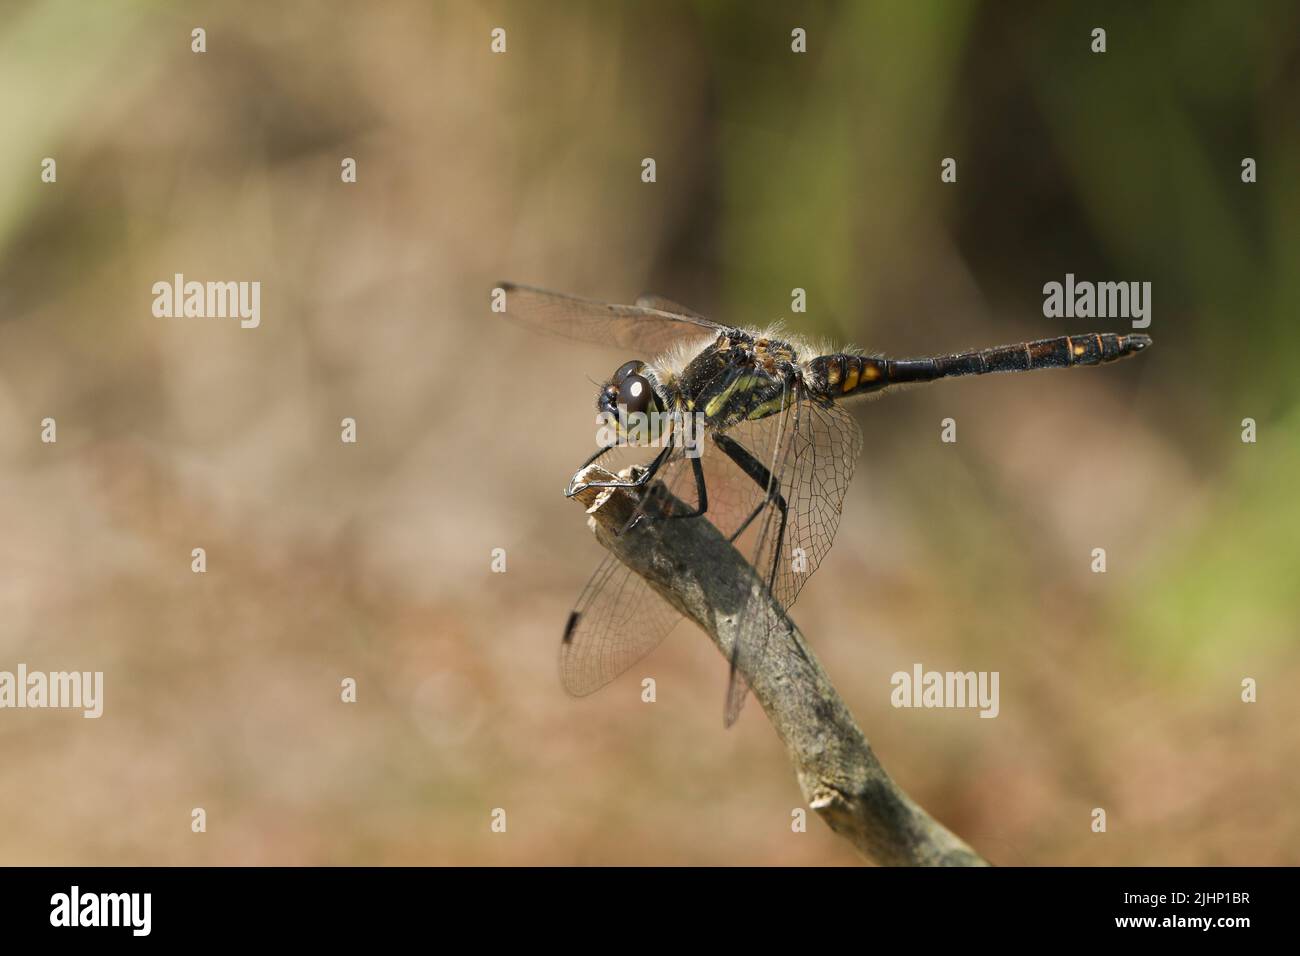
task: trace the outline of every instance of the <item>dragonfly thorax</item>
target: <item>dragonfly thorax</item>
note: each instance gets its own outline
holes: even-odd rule
[[[689,408],[704,415],[712,427],[725,428],[744,420],[759,420],[783,410],[798,394],[802,385],[802,371],[795,348],[788,343],[736,330],[729,330],[687,365],[678,382]]]

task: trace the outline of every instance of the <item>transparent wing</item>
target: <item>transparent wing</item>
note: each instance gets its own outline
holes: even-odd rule
[[[747,559],[752,558],[753,545],[759,525],[753,518],[765,500],[766,491],[723,451],[713,433],[705,431],[699,458],[704,478],[706,511],[703,517],[734,543]],[[662,469],[647,498],[651,503],[660,487],[692,511],[701,507],[699,484],[689,459],[684,453],[675,453]],[[759,458],[770,443],[773,433],[766,429],[750,429],[743,425],[726,430],[727,439],[738,440],[747,450],[759,449]],[[653,517],[659,508],[646,507]]]
[[[837,531],[843,503],[862,444],[861,432],[851,415],[837,405],[821,404],[802,394],[791,402],[784,412],[756,422],[743,421],[723,431],[723,438],[707,432],[701,455],[707,509],[703,518],[682,520],[708,520],[733,542],[782,606],[789,609],[830,548]],[[645,496],[651,520],[663,520],[655,496],[664,490],[692,512],[700,507],[699,483],[688,459],[679,453],[667,462]],[[751,643],[734,651],[724,717],[728,726],[736,720],[748,690],[742,672],[760,665],[769,647],[770,634],[751,635]],[[729,441],[739,448],[731,456],[722,447]],[[767,595],[756,593],[753,600],[765,600]],[[786,518],[782,527],[782,501]]]
[[[854,418],[837,405],[822,405],[801,394],[781,413],[756,422],[742,422],[726,430],[724,439],[706,433],[699,460],[704,479],[704,503],[692,461],[681,448],[673,453],[643,494],[637,512],[649,520],[708,520],[736,545],[777,600],[788,609],[829,550],[837,530],[843,502],[863,441]],[[586,695],[605,685],[658,645],[681,616],[638,576],[612,556],[604,561],[578,600],[559,658],[564,686],[571,694]],[[769,648],[771,634],[750,634],[748,643],[734,651],[724,717],[728,727],[736,720],[748,690],[742,673],[761,664]],[[673,517],[664,502],[674,500],[688,512],[708,504],[703,516],[692,518]],[[740,449],[730,456],[718,442],[729,440]],[[766,481],[755,480],[755,470],[766,474]],[[756,592],[754,600],[766,599],[766,594]]]
[[[661,352],[679,341],[708,338],[722,329],[716,324],[695,314],[680,314],[639,305],[634,306],[610,304],[511,283],[500,283],[506,294],[505,316],[552,334],[579,341],[638,350],[647,356]]]
[[[852,416],[838,405],[822,405],[810,400],[798,401],[785,413],[787,431],[778,483],[788,507],[787,528],[777,553],[779,522],[773,507],[765,518],[764,539],[756,550],[755,567],[764,570],[775,566],[773,593],[787,609],[795,600],[830,548],[837,532],[843,503],[862,444],[861,431]]]
[[[770,583],[771,594],[788,610],[828,552],[837,531],[843,503],[862,444],[861,432],[851,415],[835,404],[820,404],[802,395],[781,414],[757,424],[766,426],[763,434],[752,437],[750,451],[770,470],[771,484],[785,504],[784,512],[776,498],[764,495],[760,503],[762,513],[755,523],[759,527],[745,550],[764,583]],[[734,655],[724,719],[728,727],[737,718],[747,692],[742,673],[760,667],[769,649],[771,634],[752,634],[749,645],[738,647]],[[764,599],[757,592],[753,600]]]
[[[680,615],[640,577],[611,554],[600,564],[580,596],[569,621],[559,655],[561,681],[566,691],[575,696],[586,696],[606,685],[655,648],[680,619]]]
[[[759,483],[714,441],[707,440],[700,458],[704,479],[707,509],[703,518],[686,520],[709,520],[753,564],[760,549],[765,514],[769,510],[767,488]],[[745,452],[756,460],[771,462],[780,459],[778,422],[742,423],[727,430],[727,437],[737,441]],[[664,476],[656,487],[661,487],[692,510],[700,508],[699,483],[687,459],[670,461],[664,470]],[[747,687],[741,674],[739,647],[733,649],[723,722],[729,727],[735,722],[747,693]],[[646,498],[654,501],[653,488]]]
[[[654,649],[680,619],[679,613],[639,576],[611,554],[601,563],[578,598],[559,651],[560,678],[566,691],[575,696],[586,696],[606,685]],[[682,446],[677,447],[641,495],[634,513],[639,520],[664,521],[689,520],[713,520],[726,533],[738,526],[763,498],[763,492],[715,448],[708,446],[707,435],[700,460],[706,479],[707,519],[674,517],[683,508],[694,511],[699,507],[700,488],[690,459]],[[672,495],[678,512],[668,506],[665,490]]]
[[[652,293],[644,293],[637,298],[635,305],[642,308],[697,319],[702,319],[706,322],[710,321],[699,313],[668,298]]]
[[[749,552],[743,546],[742,528],[765,498],[765,492],[719,444],[714,429],[706,427],[700,435],[699,459],[704,477],[706,501],[701,501],[698,477],[684,449],[677,451],[661,470],[651,491],[662,489],[694,511],[706,505],[704,517],[729,539],[748,556]],[[759,450],[759,457],[770,456],[774,430],[761,423],[743,422],[725,429],[727,437]],[[731,380],[743,374],[743,369],[721,369],[708,379],[697,382],[699,390],[726,389]]]

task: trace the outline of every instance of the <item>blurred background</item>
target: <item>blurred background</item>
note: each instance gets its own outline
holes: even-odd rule
[[[682,623],[657,652],[597,696],[575,702],[559,688],[554,657],[569,608],[603,553],[561,488],[593,446],[593,384],[633,355],[539,338],[489,312],[490,289],[502,278],[624,303],[649,289],[736,325],[787,319],[799,332],[907,357],[1080,331],[1124,331],[1124,321],[1043,318],[1043,283],[1079,279],[1153,282],[1150,353],[1107,369],[947,381],[856,407],[866,441],[836,543],[793,613],[890,772],[920,803],[994,862],[1005,864],[1271,864],[1300,862],[1296,745],[1300,552],[1300,380],[1291,365],[1300,345],[1300,7],[1294,4],[1091,4],[1071,10],[1025,3],[521,3],[5,3],[0,44],[0,670],[104,670],[104,713],[0,711],[0,862],[8,864],[855,864],[858,856],[819,822],[792,834],[789,813],[803,802],[781,744],[754,703],[731,732],[720,726],[727,665],[695,626]],[[889,675],[919,662],[928,669],[1000,671],[1001,714],[891,708]],[[262,324],[152,316],[153,282],[186,278],[262,282]],[[957,444],[939,442],[940,419],[958,419]],[[793,288],[807,289],[808,313],[789,315]],[[340,703],[342,678],[358,680],[358,703]],[[958,182],[940,183],[942,158],[958,159]],[[341,418],[357,419],[357,444],[340,442]],[[1107,809],[1108,833],[1090,832],[1092,807]],[[44,417],[57,419],[57,445],[38,440]],[[645,676],[658,680],[658,703],[639,702]],[[1242,158],[1257,160],[1259,183],[1241,183]],[[1091,573],[1093,547],[1107,548],[1108,573]],[[1259,703],[1240,702],[1245,677],[1259,681]],[[490,573],[491,549],[506,549],[508,572]],[[57,183],[40,182],[42,158],[57,159]],[[342,158],[357,159],[357,183],[340,182]],[[191,573],[193,547],[207,549],[208,572]],[[507,810],[508,833],[490,832],[492,809]],[[790,52],[793,28],[807,30],[807,54]],[[490,52],[492,28],[506,29],[507,53]],[[207,833],[191,833],[192,808],[207,810]],[[1244,417],[1258,422],[1258,443],[1240,441]],[[193,28],[207,30],[207,53],[190,52]],[[1107,53],[1089,51],[1096,26],[1107,29]],[[657,183],[641,182],[642,158],[656,159]]]

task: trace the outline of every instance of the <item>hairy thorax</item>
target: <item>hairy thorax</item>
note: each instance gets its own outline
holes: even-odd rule
[[[712,427],[724,428],[743,420],[757,420],[779,412],[793,400],[801,388],[803,375],[797,345],[759,333],[729,329],[701,351],[675,374],[668,370],[668,383],[686,410],[702,412]]]

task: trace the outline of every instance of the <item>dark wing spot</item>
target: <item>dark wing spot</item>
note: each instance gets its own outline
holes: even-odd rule
[[[566,625],[562,641],[563,644],[570,644],[573,634],[581,614],[575,610],[571,612]]]

